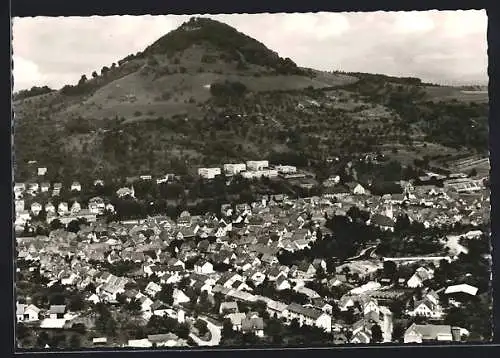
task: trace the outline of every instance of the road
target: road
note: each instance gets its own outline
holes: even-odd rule
[[[379,245],[374,245],[366,248],[361,251],[360,254],[354,257],[349,258],[345,261],[350,261],[363,259],[367,259],[374,258],[374,253],[378,246]]]
[[[205,318],[203,317],[199,317],[199,318],[207,323],[207,328],[210,332],[211,334],[211,338],[209,341],[205,341],[201,339],[192,333],[189,335],[198,346],[216,346],[220,344],[221,338],[221,329],[210,322]]]

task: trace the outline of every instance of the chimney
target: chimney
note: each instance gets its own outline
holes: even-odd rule
[[[452,336],[452,340],[455,342],[460,342],[461,340],[461,329],[458,327],[452,327],[451,330]]]

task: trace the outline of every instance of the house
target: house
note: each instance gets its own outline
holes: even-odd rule
[[[277,291],[288,290],[286,289],[291,289],[291,285],[289,281],[283,276],[281,275],[276,279],[275,284],[275,288]]]
[[[140,296],[138,299],[139,302],[141,306],[141,311],[144,312],[150,313],[151,312],[151,308],[154,302],[148,297],[144,295],[140,295]]]
[[[76,214],[80,212],[82,208],[81,209],[81,205],[77,202],[75,201],[72,205],[70,209],[70,211],[72,214]]]
[[[301,278],[311,277],[315,275],[316,274],[316,270],[314,266],[312,264],[305,262],[303,262],[297,269],[296,274],[298,278],[303,277]]]
[[[65,202],[60,202],[58,206],[58,214],[61,216],[68,214],[69,210],[68,208],[68,204]]]
[[[419,301],[415,302],[414,309],[408,312],[408,315],[413,316],[427,317],[435,319],[439,319],[443,316],[443,312],[439,304],[434,302],[427,297]]]
[[[260,171],[269,167],[269,161],[265,160],[260,160],[262,161],[248,161],[246,162],[246,166],[249,171]]]
[[[317,271],[320,267],[322,268],[325,273],[327,269],[326,262],[324,259],[322,259],[317,258],[313,260],[312,264]]]
[[[66,312],[66,305],[51,305],[48,312],[50,320],[51,319],[63,319]]]
[[[333,306],[327,302],[320,298],[314,298],[316,299],[312,299],[312,304],[310,305],[314,308],[316,308],[326,313],[331,314],[332,314]]]
[[[27,305],[25,304],[21,304],[17,303],[16,312],[17,321],[20,322],[30,322],[37,321],[39,320],[39,316],[40,310],[39,308],[32,304]]]
[[[305,307],[295,303],[291,303],[283,312],[283,316],[288,320],[298,319],[300,326],[304,325],[313,326],[324,329],[327,332],[331,332],[331,316],[325,313],[320,310]]]
[[[259,337],[263,337],[264,335],[264,323],[263,318],[262,318],[250,313],[241,321],[241,331],[244,333],[252,333]]]
[[[38,169],[37,167],[37,172],[38,176],[45,176],[47,172],[47,168],[45,167],[39,167]]]
[[[48,192],[50,188],[50,183],[46,182],[42,182],[40,186],[41,192]]]
[[[371,342],[371,334],[365,330],[359,330],[354,333],[350,341],[351,344],[367,344]]]
[[[45,206],[45,210],[47,214],[52,213],[50,214],[55,214],[56,210],[55,206],[50,202],[48,202]]]
[[[214,272],[212,263],[211,263],[207,261],[204,260],[200,261],[194,265],[194,271],[199,274],[210,274]]]
[[[244,163],[233,163],[231,164],[224,164],[223,168],[225,173],[228,175],[234,175],[238,174],[243,171],[246,171],[246,164]]]
[[[165,303],[158,300],[157,300],[151,305],[150,309],[153,315],[159,316],[163,317],[165,314],[169,314],[172,311]]]
[[[133,185],[131,188],[125,187],[118,189],[116,193],[119,198],[127,197],[131,197],[134,198],[135,196],[135,191],[133,187]]]
[[[370,218],[369,222],[370,224],[378,227],[382,229],[383,230],[390,231],[394,231],[395,223],[395,221],[390,217],[385,215],[379,214],[375,214]]]
[[[445,291],[444,294],[448,295],[459,294],[466,294],[472,296],[476,296],[477,292],[478,292],[478,288],[467,284],[458,284],[460,285],[456,285],[448,286]]]
[[[269,265],[271,265],[279,263],[278,259],[276,256],[272,255],[266,253],[265,255],[264,253],[260,259],[260,261],[265,263]]]
[[[266,275],[262,272],[261,271],[256,269],[253,269],[246,273],[246,277],[250,279],[256,286],[261,285],[264,281],[266,277]]]
[[[229,302],[222,302],[219,309],[219,313],[222,315],[224,315],[233,313],[237,313],[239,312],[239,308],[238,307],[237,302],[233,301]]]
[[[162,289],[161,286],[154,282],[149,282],[145,289],[145,293],[150,296],[153,297],[155,297],[161,290]]]
[[[15,211],[16,213],[23,212],[25,209],[25,204],[24,200],[15,200]]]
[[[366,193],[366,192],[365,188],[358,183],[352,182],[348,183],[345,185],[349,188],[350,192],[356,195],[365,195]]]
[[[105,337],[96,337],[95,339],[94,337],[92,341],[93,345],[106,345],[107,343],[107,338]]]
[[[32,212],[34,216],[38,216],[42,209],[42,205],[40,203],[36,202],[35,202],[31,204],[31,212]]]
[[[198,175],[203,178],[206,179],[214,179],[216,176],[221,175],[221,168],[215,167],[211,168],[199,168],[198,171]]]
[[[148,335],[147,338],[148,342],[150,342],[152,346],[161,347],[174,347],[179,345],[180,341],[178,336],[172,333],[167,333],[165,334],[160,334]]]
[[[267,311],[268,312],[270,316],[275,316],[276,318],[280,318],[283,316],[283,312],[286,312],[286,310],[288,306],[287,304],[269,299],[266,299]]]
[[[82,190],[81,185],[80,183],[75,181],[71,185],[70,191],[75,191],[80,192]]]
[[[231,322],[233,330],[238,331],[240,331],[242,327],[242,321],[246,318],[246,314],[244,313],[231,313],[226,316]]]
[[[174,289],[173,296],[174,301],[174,305],[179,305],[181,304],[190,302],[190,299],[183,291],[178,289]]]
[[[419,267],[413,275],[407,282],[407,286],[411,288],[413,288],[422,287],[424,282],[429,280],[433,277],[432,271],[426,269],[422,267]]]
[[[411,343],[436,342],[445,342],[460,341],[460,328],[452,327],[448,325],[431,325],[433,324],[421,325],[413,324],[405,331],[404,338],[404,343]]]
[[[94,187],[99,187],[97,186],[104,187],[104,181],[100,179],[95,179],[93,183]]]

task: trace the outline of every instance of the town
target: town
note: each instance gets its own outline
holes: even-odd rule
[[[414,174],[412,179],[380,184],[356,180],[355,163],[377,160],[358,157],[347,162],[344,168],[322,179],[307,169],[260,160],[196,169],[189,179],[171,173],[158,178],[147,174],[134,178],[76,180],[49,182],[47,169],[33,162],[33,181],[14,184],[15,195],[17,330],[18,347],[55,349],[113,347],[148,348],[162,347],[259,346],[322,346],[339,344],[469,342],[491,339],[489,178],[472,173],[439,173],[428,170]],[[462,163],[466,167],[484,160],[476,158]],[[335,157],[330,162],[343,162]]]

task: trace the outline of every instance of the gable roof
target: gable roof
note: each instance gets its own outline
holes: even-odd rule
[[[416,333],[421,336],[423,340],[432,340],[436,339],[440,335],[451,335],[451,326],[447,325],[421,325],[413,324],[408,328],[407,333],[412,331]]]
[[[478,293],[478,288],[467,284],[458,284],[460,285],[455,285],[447,287],[444,293],[447,294],[461,293],[465,293],[474,296]]]
[[[64,314],[66,311],[66,306],[64,305],[51,305],[49,309],[49,314]]]
[[[293,304],[288,305],[287,309],[291,312],[316,320],[317,319],[322,315],[324,314],[322,311],[315,309],[305,307],[295,303],[291,303]]]

